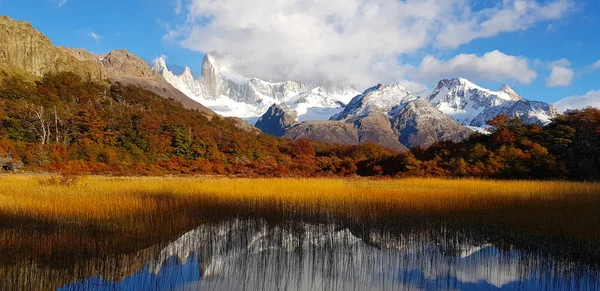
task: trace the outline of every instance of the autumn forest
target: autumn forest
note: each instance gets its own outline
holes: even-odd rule
[[[32,82],[13,76],[3,76],[0,91],[0,158],[4,169],[72,174],[141,175],[224,175],[250,177],[329,177],[333,176],[426,177],[471,177],[501,179],[555,179],[600,180],[600,110],[591,108],[579,111],[570,111],[545,126],[526,124],[515,118],[501,115],[488,122],[490,134],[475,133],[467,140],[460,143],[440,142],[426,149],[418,148],[402,153],[373,144],[351,146],[300,140],[281,139],[254,131],[240,128],[235,120],[207,115],[198,111],[186,109],[178,102],[163,98],[139,87],[86,81],[73,73],[46,74],[40,81]]]

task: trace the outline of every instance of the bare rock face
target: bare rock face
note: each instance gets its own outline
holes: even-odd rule
[[[206,89],[209,95],[216,97],[222,95],[221,81],[219,69],[215,64],[214,60],[215,56],[211,53],[207,53],[204,58],[202,66],[202,77],[198,80]]]
[[[392,130],[392,126],[388,116],[380,112],[373,112],[361,118],[354,120],[353,123],[358,132],[359,138],[359,143],[371,142],[379,144],[383,146],[401,151],[406,151],[409,149],[400,142],[396,133]]]
[[[292,139],[298,139],[305,138],[323,142],[338,143],[352,145],[360,144],[358,131],[353,124],[340,121],[309,121],[294,126],[286,130],[284,137]]]
[[[123,49],[124,50],[114,50],[110,52],[101,58],[101,61],[105,69],[111,74],[125,74],[129,76],[140,77],[151,77],[155,76],[155,74],[146,62],[139,57]]]
[[[392,128],[398,137],[400,142],[409,148],[416,147],[427,147],[436,142],[443,141],[453,141],[458,142],[467,138],[473,131],[459,124],[444,114],[423,98],[409,102],[404,106],[393,110],[391,114],[392,122]]]
[[[406,151],[409,149],[401,144],[391,127],[391,123],[386,115],[379,112],[375,112],[360,119],[356,119],[351,122],[345,121],[310,121],[296,124],[283,130],[284,132],[283,136],[288,138],[295,139],[305,138],[324,142],[337,143],[352,145],[356,145],[370,142],[375,143],[400,151]]]
[[[3,16],[0,19],[0,68],[4,70],[25,72],[40,77],[47,73],[65,71],[69,71],[78,74],[84,79],[97,80],[103,80],[105,77],[100,64],[97,62],[86,60],[80,60],[71,53],[63,49],[55,47],[49,39],[33,28],[32,24],[22,21],[17,21],[7,17]]]
[[[255,126],[263,132],[269,134],[279,137],[285,135],[287,129],[297,124],[298,124],[296,114],[288,107],[284,104],[273,104],[263,116],[259,118]]]

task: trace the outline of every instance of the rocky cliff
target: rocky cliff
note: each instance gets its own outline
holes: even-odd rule
[[[32,24],[22,21],[17,21],[4,16],[0,16],[0,69],[9,74],[15,72],[26,73],[39,77],[47,73],[66,71],[70,71],[79,75],[85,79],[98,80],[103,80],[105,75],[99,62],[77,57],[67,49],[55,47],[49,39],[41,33],[33,28]]]

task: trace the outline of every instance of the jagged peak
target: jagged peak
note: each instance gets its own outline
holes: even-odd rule
[[[187,66],[186,66],[183,73],[182,74],[182,75],[191,76],[192,76],[191,68]]]
[[[113,50],[109,51],[106,55],[108,56],[115,55],[117,55],[134,56],[136,56],[135,55],[131,53],[126,49],[115,49],[117,50]]]
[[[159,57],[153,60],[152,65],[152,69],[157,72],[161,73],[164,71],[168,70],[168,69],[165,58],[162,56]]]
[[[202,67],[209,66],[215,69],[219,69],[220,67],[219,62],[218,64],[219,55],[215,52],[209,52],[205,54]]]
[[[507,83],[505,83],[500,87],[499,91],[507,92],[507,91],[511,92],[515,92],[514,91]]]
[[[507,84],[505,82],[499,90],[501,92],[507,93],[511,98],[511,99],[516,101],[524,99],[522,97]]]
[[[470,88],[481,88],[481,87],[467,79],[460,77],[457,77],[448,79],[443,79],[438,83],[437,88],[444,87],[451,87],[460,86]]]

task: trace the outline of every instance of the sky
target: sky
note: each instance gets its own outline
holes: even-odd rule
[[[53,44],[86,49],[97,54],[124,48],[148,61],[164,55],[171,70],[180,71],[188,65],[196,76],[200,76],[203,57],[206,52],[217,52],[233,69],[247,75],[274,81],[292,80],[303,81],[318,79],[342,80],[362,89],[381,83],[399,82],[414,92],[433,87],[443,78],[464,77],[486,88],[497,89],[505,82],[527,99],[556,103],[561,108],[591,105],[600,106],[600,1],[588,0],[252,0],[0,0],[0,14],[28,22],[51,39]]]

